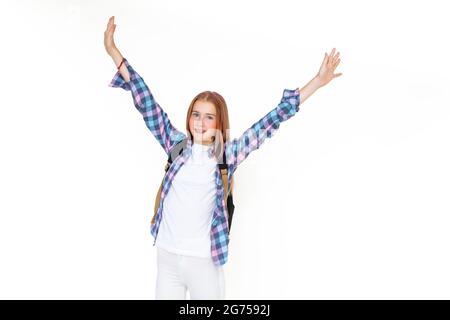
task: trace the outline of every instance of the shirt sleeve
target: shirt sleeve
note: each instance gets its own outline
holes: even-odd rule
[[[121,88],[127,91],[131,91],[135,107],[141,114],[148,128],[168,155],[174,145],[185,138],[185,134],[175,128],[172,124],[167,114],[154,99],[153,95],[141,76],[133,69],[125,58],[124,63],[128,70],[130,77],[130,81],[127,83],[118,70],[108,86]]]
[[[262,145],[266,138],[270,138],[278,129],[281,123],[287,120],[293,116],[299,111],[300,99],[300,93],[298,88],[293,90],[289,89],[285,89],[281,100],[277,107],[276,107],[255,123],[238,138],[232,139],[226,149],[227,151],[227,163],[233,167],[234,169],[248,157],[251,152],[257,149]]]

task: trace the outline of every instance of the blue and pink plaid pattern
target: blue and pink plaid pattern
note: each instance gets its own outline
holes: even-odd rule
[[[238,138],[230,140],[225,143],[225,150],[228,167],[228,175],[229,181],[240,163],[246,159],[251,152],[259,148],[267,138],[271,138],[282,122],[287,120],[293,116],[299,111],[300,99],[300,93],[298,88],[293,90],[285,89],[281,101],[277,106],[249,128]],[[147,126],[168,155],[173,146],[188,136],[175,128],[170,121],[167,115],[155,100],[150,90],[144,81],[125,59],[124,63],[130,73],[130,81],[126,83],[118,70],[109,85],[111,87],[118,87],[131,92],[135,106],[142,115]],[[228,228],[228,215],[225,202],[224,193],[219,167],[216,167],[215,178],[217,195],[211,228],[211,252],[213,261],[217,265],[224,265],[228,259],[228,245],[229,241]],[[179,170],[191,155],[192,140],[188,140],[185,148],[182,154],[174,159],[163,179],[163,187],[161,193],[161,197],[155,220],[150,229],[155,245],[158,232],[161,221],[164,201],[173,180]]]

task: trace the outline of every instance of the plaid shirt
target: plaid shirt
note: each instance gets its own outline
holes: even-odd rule
[[[226,142],[224,148],[228,166],[228,176],[229,182],[239,164],[248,157],[251,152],[259,148],[264,141],[266,137],[272,137],[282,122],[287,120],[299,111],[300,97],[299,88],[293,90],[285,89],[281,100],[277,106],[249,128],[239,137]],[[135,106],[142,115],[147,126],[168,155],[173,147],[188,136],[175,128],[170,121],[167,115],[156,101],[144,81],[125,59],[124,63],[130,75],[130,81],[126,83],[118,70],[109,85],[111,87],[118,87],[131,92]],[[214,209],[210,235],[211,239],[211,254],[215,265],[223,265],[227,262],[229,237],[228,232],[228,214],[226,209],[223,186],[218,165],[215,172],[216,194],[216,205]],[[177,173],[192,153],[191,149],[192,141],[188,140],[184,152],[174,159],[163,179],[161,196],[154,223],[149,227],[155,243],[162,217],[164,200],[170,189],[173,180]],[[209,151],[210,157],[214,153],[211,147]]]

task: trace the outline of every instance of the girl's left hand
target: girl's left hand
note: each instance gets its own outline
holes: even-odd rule
[[[333,79],[342,75],[342,73],[334,74],[335,69],[336,69],[340,62],[339,55],[339,51],[335,56],[335,48],[333,48],[329,56],[327,53],[326,53],[319,71],[316,77],[318,78],[320,86],[323,86],[327,84]]]

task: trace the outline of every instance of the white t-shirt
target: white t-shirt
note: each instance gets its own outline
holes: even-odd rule
[[[217,164],[217,160],[213,157],[209,158],[208,153],[208,146],[193,142],[191,155],[178,171],[166,196],[163,207],[162,218],[155,245],[173,253],[201,257],[211,257],[211,244],[210,235],[213,213],[215,206],[216,197],[215,174]]]

